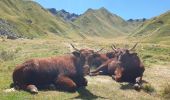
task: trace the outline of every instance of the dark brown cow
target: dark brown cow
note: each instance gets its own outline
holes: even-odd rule
[[[13,83],[15,87],[19,87],[21,89],[26,90],[32,93],[38,93],[38,89],[37,88],[53,84],[58,88],[65,91],[70,91],[70,92],[74,91],[79,87],[83,86],[87,86],[87,80],[83,77],[89,73],[89,65],[88,58],[94,54],[96,53],[92,50],[87,49],[83,49],[79,50],[72,45],[72,46],[75,50],[76,51],[72,52],[72,55],[60,56],[57,57],[43,58],[32,59],[27,61],[22,64],[17,66],[14,71],[13,74]]]
[[[118,82],[126,82],[135,83],[139,84],[140,83],[142,79],[143,73],[145,69],[141,61],[140,62],[140,58],[137,55],[137,53],[130,53],[132,49],[134,49],[135,48],[137,44],[135,44],[133,48],[129,50],[127,49],[116,49],[115,46],[113,46],[114,54],[115,57],[111,59],[110,59],[103,64],[94,71],[90,73],[92,74],[90,75],[98,75],[100,71],[104,71],[103,70],[109,75],[112,75],[113,79]],[[137,84],[136,86],[138,86]]]
[[[92,65],[97,67],[94,68],[96,68],[94,72],[93,70],[90,74],[91,76],[100,75],[98,74],[103,75],[109,75],[108,65],[113,61],[114,58],[115,60],[115,52],[109,52],[105,54],[95,54],[98,56],[94,57],[93,58],[91,61]]]
[[[91,67],[93,67],[97,68],[103,64],[110,59],[114,57],[114,53],[113,52],[110,52],[106,53],[102,53],[104,54],[96,53],[92,56],[89,58],[89,60]]]

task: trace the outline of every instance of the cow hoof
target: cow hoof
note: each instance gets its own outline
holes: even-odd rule
[[[28,91],[32,94],[37,94],[38,92],[38,90],[36,86],[34,85],[28,85],[27,87],[27,91]]]
[[[95,76],[94,73],[89,73],[89,76]]]
[[[115,76],[113,75],[111,76],[113,80],[115,80]]]
[[[134,83],[134,89],[136,90],[140,90],[141,88],[141,86],[140,85],[136,83],[135,85]]]
[[[30,90],[31,94],[38,94],[38,90],[34,88],[35,89],[31,89],[31,92]]]

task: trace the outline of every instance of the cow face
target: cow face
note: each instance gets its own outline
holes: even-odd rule
[[[93,51],[95,50],[87,49],[80,49],[80,50],[73,46],[75,45],[71,44],[70,44],[73,48],[75,51],[73,53],[74,57],[75,56],[80,60],[78,66],[80,66],[76,69],[78,69],[78,73],[82,75],[82,74],[85,75],[89,74],[90,72],[90,67],[92,58],[95,57],[99,56],[98,53],[99,51],[103,50],[103,48],[95,52]]]
[[[117,54],[117,59],[118,57],[117,61],[118,63],[115,73],[115,80],[118,81],[133,81],[135,75],[133,75],[140,64],[140,61],[138,55],[137,57],[137,53],[130,53],[130,51],[126,49],[121,49]]]
[[[94,51],[89,49],[82,49],[78,51],[74,51],[73,54],[75,56],[80,60],[79,68],[78,69],[80,73],[81,71],[83,75],[86,75],[90,73],[90,65],[89,67],[90,63],[90,60],[89,59],[93,56],[95,55]]]

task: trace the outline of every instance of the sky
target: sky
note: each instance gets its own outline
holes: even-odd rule
[[[42,5],[43,7],[48,8],[55,8],[58,10],[64,9],[65,10],[71,13],[82,14],[89,8],[96,9],[100,9],[98,8],[104,7],[110,11],[112,13],[116,14],[121,17],[127,20],[132,18],[133,19],[146,18],[148,19],[159,15],[164,13],[169,10],[170,10],[170,0],[33,0],[35,1]]]

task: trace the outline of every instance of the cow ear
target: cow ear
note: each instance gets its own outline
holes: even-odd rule
[[[115,56],[113,52],[108,52],[110,53],[106,53],[106,56],[110,59],[115,57],[113,56]]]
[[[73,55],[77,57],[80,57],[80,52],[76,51],[75,51],[71,53],[73,54]]]

